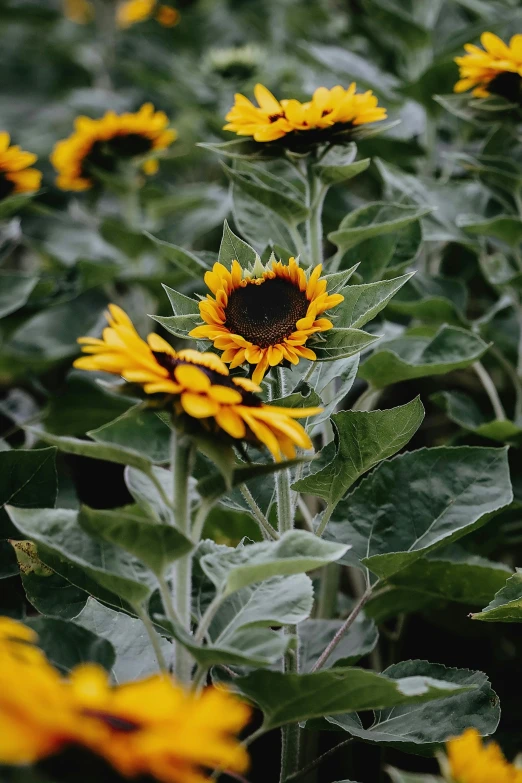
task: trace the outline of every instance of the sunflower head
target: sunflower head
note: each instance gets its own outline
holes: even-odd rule
[[[227,124],[223,127],[241,136],[251,136],[256,142],[269,142],[281,140],[286,148],[297,150],[326,142],[341,141],[350,136],[350,131],[358,126],[380,121],[386,118],[386,110],[378,105],[378,100],[371,91],[356,93],[356,85],[353,81],[346,90],[340,86],[329,89],[322,87],[315,91],[311,100],[303,103],[295,99],[277,100],[267,88],[260,84],[256,85],[254,90],[257,106],[242,94],[235,94],[235,103],[226,116]]]
[[[18,193],[33,192],[39,189],[42,177],[41,172],[31,167],[33,163],[37,160],[37,156],[32,153],[24,151],[18,146],[10,146],[10,135],[4,131],[0,133],[0,201],[10,196]]]
[[[205,65],[207,70],[216,73],[224,79],[228,79],[236,81],[244,81],[252,78],[258,69],[262,61],[264,54],[262,48],[252,44],[248,44],[243,46],[217,49],[211,49],[208,54],[205,60]]]
[[[126,28],[143,21],[147,20],[152,15],[156,5],[156,0],[124,0],[118,4],[116,16],[117,23],[120,28]]]
[[[515,34],[507,45],[499,37],[490,32],[484,32],[480,39],[483,49],[471,43],[464,46],[467,54],[454,58],[459,67],[460,77],[454,87],[455,93],[461,93],[472,89],[473,96],[481,98],[497,95],[505,98],[511,102],[520,103],[522,98],[522,34]]]
[[[167,148],[177,137],[176,131],[168,128],[169,120],[163,112],[156,112],[151,103],[143,105],[137,113],[125,113],[118,115],[111,111],[107,112],[101,119],[96,120],[81,116],[76,119],[74,132],[70,137],[57,143],[51,156],[51,161],[58,172],[57,184],[61,189],[79,191],[91,188],[95,184],[97,170],[113,174],[121,164]],[[150,158],[142,165],[146,174],[154,174],[158,167],[156,158]]]
[[[484,744],[482,738],[477,730],[469,727],[463,734],[448,741],[446,746],[447,756],[441,759],[441,764],[446,778],[452,782],[461,783],[522,783],[522,769],[518,769],[506,760],[499,746],[494,741]]]
[[[150,334],[145,342],[141,339],[127,315],[118,306],[110,305],[109,327],[104,330],[102,339],[86,337],[78,339],[86,355],[76,360],[74,366],[80,369],[110,372],[142,386],[145,393],[166,395],[165,400],[173,413],[175,425],[195,434],[201,430],[219,435],[227,442],[237,443],[241,441],[267,447],[275,459],[280,459],[281,453],[290,458],[295,456],[295,447],[311,448],[312,444],[304,429],[292,419],[304,418],[319,412],[319,408],[281,408],[264,404],[257,394],[261,389],[252,381],[242,377],[231,377],[227,367],[214,353],[203,353],[190,349],[177,352],[157,334]]]
[[[325,312],[333,309],[345,298],[339,293],[328,294],[326,279],[321,277],[322,264],[306,272],[292,256],[286,264],[272,257],[265,268],[258,260],[253,269],[245,269],[234,259],[230,271],[221,263],[215,263],[213,269],[205,274],[205,281],[211,292],[199,305],[201,318],[205,323],[191,330],[190,337],[209,339],[222,353],[222,360],[233,368],[243,364],[255,365],[252,381],[259,384],[270,367],[285,363],[297,365],[301,358],[314,361],[317,356],[309,345],[323,332],[332,328],[333,324],[328,318],[322,317]]]

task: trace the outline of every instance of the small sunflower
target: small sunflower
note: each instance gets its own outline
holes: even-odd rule
[[[448,741],[446,746],[447,752],[447,758],[442,758],[442,764],[445,777],[453,783],[522,783],[522,770],[509,763],[505,758],[499,746],[494,741],[484,745],[478,731],[473,728],[469,728],[461,735]]]
[[[378,99],[371,91],[356,93],[356,85],[353,81],[347,89],[337,86],[331,89],[320,87],[315,91],[311,100],[303,103],[295,99],[285,99],[278,101],[267,88],[260,84],[255,85],[254,92],[258,107],[242,94],[236,94],[234,105],[226,116],[227,123],[223,128],[242,136],[252,136],[257,142],[268,142],[291,136],[290,141],[295,140],[299,137],[308,142],[311,133],[315,142],[330,140],[337,131],[345,131],[350,128],[386,119],[386,110],[378,105]]]
[[[119,4],[116,15],[117,23],[120,28],[127,28],[137,23],[147,20],[153,16],[162,26],[169,27],[175,26],[179,21],[180,16],[178,11],[171,6],[160,4],[155,0],[125,0]]]
[[[79,191],[88,189],[93,186],[97,169],[110,173],[116,171],[120,161],[125,161],[167,148],[177,137],[176,131],[168,128],[169,121],[164,112],[156,112],[152,104],[148,103],[142,106],[138,112],[118,115],[110,110],[100,119],[93,119],[83,116],[78,117],[75,122],[75,131],[70,137],[57,143],[51,156],[51,161],[58,172],[56,183],[61,189]],[[152,174],[158,170],[158,163],[156,159],[148,159],[143,166],[145,173]]]
[[[269,368],[287,362],[297,365],[301,357],[314,361],[317,354],[306,344],[312,336],[333,328],[332,321],[319,316],[345,300],[341,294],[328,294],[326,279],[321,278],[322,265],[318,265],[307,275],[293,256],[287,264],[273,259],[266,268],[259,263],[252,271],[243,269],[235,259],[230,271],[221,263],[214,264],[212,271],[206,273],[204,279],[212,294],[199,303],[200,314],[205,324],[196,327],[189,333],[192,337],[209,339],[222,352],[222,360],[233,368],[245,363],[257,365],[252,377],[255,383],[260,383]]]
[[[42,175],[40,171],[29,167],[37,160],[37,156],[32,153],[24,151],[18,146],[10,146],[10,135],[5,131],[0,133],[0,201],[14,194],[37,191],[40,187]]]
[[[517,34],[512,37],[509,44],[505,44],[499,37],[490,32],[484,32],[480,39],[483,49],[473,44],[464,45],[467,54],[454,58],[460,69],[460,79],[453,88],[456,93],[461,93],[473,88],[472,94],[476,97],[483,98],[494,94],[502,96],[509,100],[519,101],[521,97],[522,79],[522,34]]]
[[[280,459],[281,453],[290,458],[295,456],[295,446],[307,449],[313,446],[303,427],[292,419],[306,417],[321,412],[319,408],[287,408],[265,405],[256,394],[261,389],[249,379],[229,376],[229,369],[215,354],[198,352],[190,349],[177,352],[162,338],[155,333],[149,334],[146,342],[139,336],[127,315],[117,306],[110,304],[109,327],[104,330],[102,339],[85,337],[79,339],[84,352],[91,355],[79,358],[73,364],[78,369],[104,371],[118,375],[130,382],[141,384],[146,394],[162,393],[173,397],[175,411],[179,419],[186,418],[192,425],[196,420],[208,429],[213,427],[235,440],[243,440],[265,445],[276,460]]]
[[[204,771],[219,768],[242,774],[249,765],[245,748],[233,737],[249,722],[250,708],[222,689],[208,688],[196,696],[184,690],[169,677],[158,675],[136,682],[112,686],[105,671],[101,667],[91,664],[79,666],[65,679],[51,666],[40,650],[38,657],[15,658],[11,651],[12,642],[3,640],[0,630],[0,764],[18,765],[39,763],[51,773],[60,765],[61,756],[69,751],[73,762],[80,749],[108,763],[123,777],[162,781],[166,783],[206,783],[210,779]],[[32,632],[19,623],[9,622],[17,627],[10,632],[29,646],[35,640]],[[0,618],[0,628],[7,618]]]

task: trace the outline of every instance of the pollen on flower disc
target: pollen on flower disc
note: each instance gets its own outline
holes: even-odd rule
[[[306,294],[290,281],[278,278],[266,280],[259,285],[250,283],[233,291],[230,295],[225,311],[226,319],[225,325],[232,333],[240,335],[253,344],[263,348],[279,343],[295,331],[297,321],[306,316],[309,304]]]

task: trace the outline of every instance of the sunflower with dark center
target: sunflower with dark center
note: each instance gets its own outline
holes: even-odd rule
[[[32,153],[24,151],[18,146],[10,146],[10,135],[5,131],[0,133],[0,201],[14,194],[37,191],[40,187],[42,175],[40,171],[30,167],[37,160],[37,156]]]
[[[320,412],[321,408],[288,408],[265,405],[256,393],[262,390],[248,378],[230,377],[228,368],[215,354],[198,352],[190,349],[177,352],[158,334],[149,334],[146,342],[139,336],[127,315],[117,306],[109,305],[109,327],[104,330],[102,338],[86,337],[78,339],[87,355],[77,359],[73,365],[79,369],[104,371],[121,376],[127,381],[141,384],[146,394],[166,394],[172,402],[177,423],[193,432],[195,424],[235,442],[243,441],[266,446],[277,461],[283,455],[290,458],[295,456],[297,446],[304,449],[312,448],[311,440],[302,426],[292,419],[309,417]]]
[[[97,171],[102,171],[110,174],[116,172],[121,164],[167,148],[177,137],[176,131],[168,128],[169,120],[163,112],[156,112],[151,103],[143,105],[138,112],[118,115],[111,111],[107,112],[101,119],[94,120],[84,116],[78,117],[75,122],[75,131],[70,137],[57,143],[51,156],[51,161],[58,172],[56,183],[61,189],[79,191],[89,189],[95,184]],[[143,164],[142,169],[147,174],[154,174],[158,169],[158,160],[150,156]]]
[[[267,88],[260,84],[255,85],[254,93],[259,106],[254,105],[248,98],[239,93],[235,95],[235,103],[226,116],[227,123],[223,129],[235,132],[238,136],[252,136],[256,142],[273,142],[279,140],[287,147],[293,148],[333,141],[358,126],[380,121],[387,117],[386,109],[378,106],[378,98],[370,91],[357,94],[355,81],[346,89],[338,85],[330,89],[321,86],[314,93],[311,100],[303,103],[295,99],[287,99],[277,100]]]
[[[205,281],[212,293],[199,304],[200,314],[205,324],[192,329],[189,336],[211,340],[216,348],[223,351],[221,359],[233,368],[246,363],[256,365],[252,378],[255,383],[261,382],[269,368],[287,362],[296,365],[300,359],[316,360],[316,354],[307,344],[314,335],[334,327],[330,319],[319,317],[345,300],[341,294],[327,292],[327,280],[321,277],[322,265],[317,265],[308,276],[293,257],[286,264],[273,259],[265,269],[259,262],[253,271],[246,270],[234,259],[230,272],[221,262],[214,264],[212,271],[205,274]]]
[[[471,43],[463,46],[467,54],[454,58],[460,69],[460,78],[453,88],[456,93],[461,93],[471,89],[474,97],[484,98],[494,94],[506,98],[509,102],[522,103],[522,34],[516,34],[510,40],[509,44],[504,43],[499,37],[490,32],[484,32],[480,39],[483,49]]]
[[[36,634],[20,623],[0,617],[0,764],[17,765],[35,764],[53,780],[60,781],[65,768],[65,779],[70,780],[70,770],[80,763],[79,779],[84,781],[133,779],[138,783],[208,783],[210,777],[204,770],[223,769],[243,774],[248,766],[248,755],[235,736],[249,721],[251,709],[223,689],[207,688],[198,696],[187,691],[167,676],[157,675],[139,681],[113,686],[103,668],[92,664],[79,665],[65,679],[48,661],[42,651],[34,647],[34,656],[13,656],[12,648],[15,642],[33,646],[37,639]],[[11,638],[3,638],[6,630]]]

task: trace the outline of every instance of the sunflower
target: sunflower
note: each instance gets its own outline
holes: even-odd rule
[[[141,384],[147,394],[161,393],[173,396],[175,412],[180,423],[183,419],[193,425],[196,420],[207,428],[211,426],[235,440],[244,440],[265,445],[276,459],[280,459],[281,453],[290,458],[295,456],[295,445],[308,450],[312,445],[304,429],[292,419],[306,417],[321,412],[319,408],[287,408],[265,405],[255,393],[260,391],[259,387],[249,379],[229,376],[229,369],[215,354],[198,352],[190,349],[177,352],[162,338],[155,333],[149,334],[146,342],[139,336],[127,315],[117,305],[109,305],[109,327],[104,330],[102,339],[90,337],[78,338],[85,353],[90,354],[76,360],[73,365],[79,369],[109,372],[121,376],[127,381]]]
[[[205,324],[196,327],[189,333],[192,337],[210,339],[218,350],[223,351],[221,359],[233,368],[245,363],[257,365],[252,377],[255,383],[260,383],[268,369],[285,361],[295,364],[302,358],[316,360],[316,353],[306,344],[313,335],[333,328],[332,321],[320,316],[344,300],[342,294],[327,294],[327,280],[321,277],[322,265],[317,265],[310,274],[305,273],[293,256],[287,264],[273,259],[266,268],[260,264],[253,270],[244,270],[235,259],[230,271],[221,263],[214,264],[212,271],[206,273],[204,279],[212,294],[199,303],[200,314]]]
[[[69,753],[71,763],[83,752],[82,759],[89,759],[89,755],[105,761],[123,777],[158,780],[167,783],[207,783],[208,777],[203,771],[218,768],[241,773],[248,767],[248,754],[233,736],[249,721],[250,708],[222,689],[208,688],[198,697],[184,690],[169,677],[158,675],[136,682],[111,687],[105,670],[93,664],[79,666],[65,679],[51,666],[41,651],[38,658],[18,659],[12,656],[7,642],[0,636],[0,764],[33,764],[37,762],[53,778],[64,755]],[[22,639],[28,630],[19,623],[13,633]]]
[[[258,107],[242,94],[236,94],[234,105],[226,116],[227,123],[223,128],[242,136],[252,136],[257,142],[268,142],[280,139],[291,134],[294,139],[300,134],[313,134],[314,141],[329,140],[333,132],[344,131],[353,127],[386,119],[386,110],[378,105],[378,100],[371,91],[356,94],[356,85],[353,81],[347,89],[337,86],[331,89],[320,87],[314,93],[310,101],[302,103],[295,99],[285,99],[278,101],[267,88],[260,84],[255,85],[254,92]]]
[[[522,783],[522,770],[507,762],[498,745],[494,741],[484,745],[478,730],[471,728],[465,731],[461,736],[451,739],[447,744],[447,759],[442,759],[442,764],[445,769],[446,777],[455,783]]]
[[[476,97],[487,97],[493,94],[500,95],[510,100],[519,101],[521,96],[522,76],[522,34],[517,34],[512,37],[508,46],[497,36],[490,32],[484,32],[480,39],[483,49],[473,44],[464,45],[467,54],[455,58],[455,62],[459,65],[460,79],[454,86],[455,93],[461,93],[473,88],[472,94]]]
[[[152,16],[163,26],[168,27],[174,27],[179,21],[179,12],[173,7],[166,5],[158,5],[156,0],[126,0],[119,4],[117,10],[117,23],[120,28],[126,28],[140,22],[145,21]]]
[[[82,116],[78,117],[75,122],[75,131],[70,137],[57,143],[51,156],[51,161],[58,172],[57,185],[64,190],[81,191],[93,187],[97,169],[110,173],[116,171],[119,162],[147,155],[154,150],[162,150],[169,146],[177,137],[175,130],[168,128],[168,119],[164,112],[155,112],[153,105],[148,103],[142,106],[138,112],[118,115],[111,111],[107,112],[102,118],[97,120]],[[156,173],[158,166],[157,159],[148,159],[143,167],[146,174]]]
[[[32,153],[24,151],[18,146],[10,146],[10,135],[4,131],[0,133],[0,200],[8,197],[17,193],[32,192],[40,188],[42,173],[30,166],[37,160],[37,156]]]

